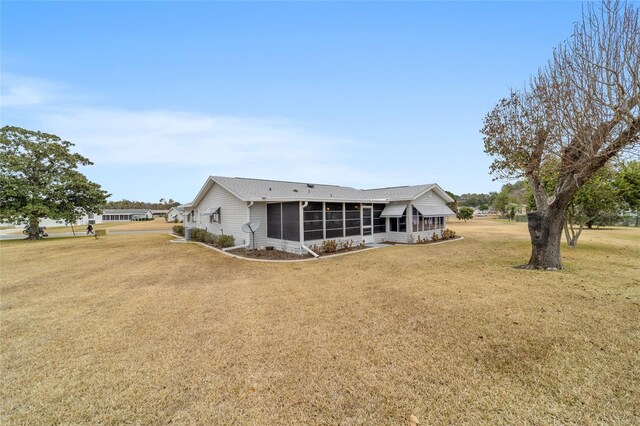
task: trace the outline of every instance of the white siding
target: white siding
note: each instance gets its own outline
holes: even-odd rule
[[[219,185],[214,183],[202,200],[198,205],[193,206],[196,216],[196,222],[185,223],[185,226],[206,229],[210,232],[219,235],[223,234],[234,236],[236,246],[250,243],[250,234],[247,234],[242,231],[242,225],[249,221],[249,214],[246,202],[242,201],[226,190]],[[221,223],[210,223],[210,215],[204,213],[209,209],[215,209],[220,207],[220,210]]]
[[[44,218],[40,219],[39,226],[50,227],[54,227],[67,226],[71,225],[75,226],[88,225],[89,221],[88,215],[85,214],[75,222],[72,224],[68,224],[63,220],[55,220],[48,218]],[[102,223],[102,216],[99,214],[94,214],[93,216],[96,224],[98,223]]]
[[[446,206],[446,201],[435,192],[431,190],[424,194],[413,201],[412,204],[419,205]]]
[[[411,234],[407,232],[387,232],[386,235],[386,241],[401,243],[410,243],[411,241]]]
[[[269,245],[267,241],[267,228],[266,207],[266,203],[255,203],[250,209],[250,220],[260,222],[260,228],[256,231],[255,236],[255,244],[256,248],[265,247]],[[246,241],[250,242],[249,240]]]

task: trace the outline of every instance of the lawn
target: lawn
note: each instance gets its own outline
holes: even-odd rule
[[[640,229],[585,230],[576,250],[564,250],[565,270],[556,273],[512,269],[529,258],[526,224],[479,220],[463,223],[455,220],[449,225],[466,239],[440,245],[396,246],[300,263],[262,263],[232,258],[194,244],[170,243],[168,234],[114,235],[99,239],[57,239],[1,242],[1,343],[0,424],[100,423],[303,424],[406,424],[412,413],[424,424],[640,424]]]
[[[94,225],[94,229],[107,229],[115,231],[162,230],[171,230],[175,223],[166,223],[166,219],[162,218],[157,218],[150,221],[137,221],[115,222],[105,222]],[[47,233],[51,234],[60,233],[72,233],[72,226],[61,226],[59,227],[47,227]],[[73,227],[76,233],[86,233],[86,225],[78,225]]]

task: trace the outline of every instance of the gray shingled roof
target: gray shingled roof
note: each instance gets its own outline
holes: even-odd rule
[[[196,198],[192,204],[197,204],[199,196],[203,196],[211,182],[216,182],[243,201],[282,200],[322,200],[361,201],[381,201],[408,200],[413,199],[432,187],[442,190],[435,184],[428,184],[363,190],[342,186],[304,183],[232,177],[211,176],[207,183],[201,192]]]

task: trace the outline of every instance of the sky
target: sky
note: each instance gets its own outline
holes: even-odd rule
[[[74,149],[95,162],[81,171],[112,194],[111,200],[155,201],[170,198],[185,203],[193,199],[209,175],[232,176],[332,184],[364,188],[435,183],[456,194],[498,191],[504,182],[493,180],[489,173],[490,158],[483,152],[482,119],[511,88],[521,88],[548,59],[554,47],[571,35],[573,24],[581,17],[581,2],[103,2],[1,2],[0,123],[51,133],[75,144]]]

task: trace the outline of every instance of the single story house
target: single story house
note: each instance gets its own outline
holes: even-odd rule
[[[179,207],[173,207],[169,209],[166,216],[167,222],[175,222],[177,218],[178,223],[179,222],[183,222],[184,218],[183,210],[182,206],[177,206]]]
[[[124,221],[128,221],[146,219],[153,219],[152,211],[149,209],[104,209],[101,216],[102,222]]]
[[[431,238],[434,233],[441,234],[446,227],[446,219],[456,214],[446,206],[454,200],[437,184],[429,184],[362,190],[341,186],[230,177],[210,176],[192,202],[181,206],[185,215],[184,224],[186,229],[200,228],[216,234],[233,234],[237,246],[251,244],[251,234],[243,231],[241,226],[248,222],[259,222],[260,226],[255,235],[255,247],[272,247],[276,249],[301,254],[306,253],[309,247],[322,244],[324,240],[349,241],[371,243],[387,241],[402,243],[413,243],[419,238]]]
[[[76,222],[72,223],[68,223],[63,220],[57,220],[48,218],[44,218],[40,219],[39,226],[44,227],[50,227],[67,226],[71,225],[76,226],[81,226],[89,224],[89,223],[94,224],[102,222],[102,218],[100,214],[83,214]]]
[[[152,215],[154,218],[165,217],[169,211],[168,209],[160,209],[158,210],[151,210]]]

